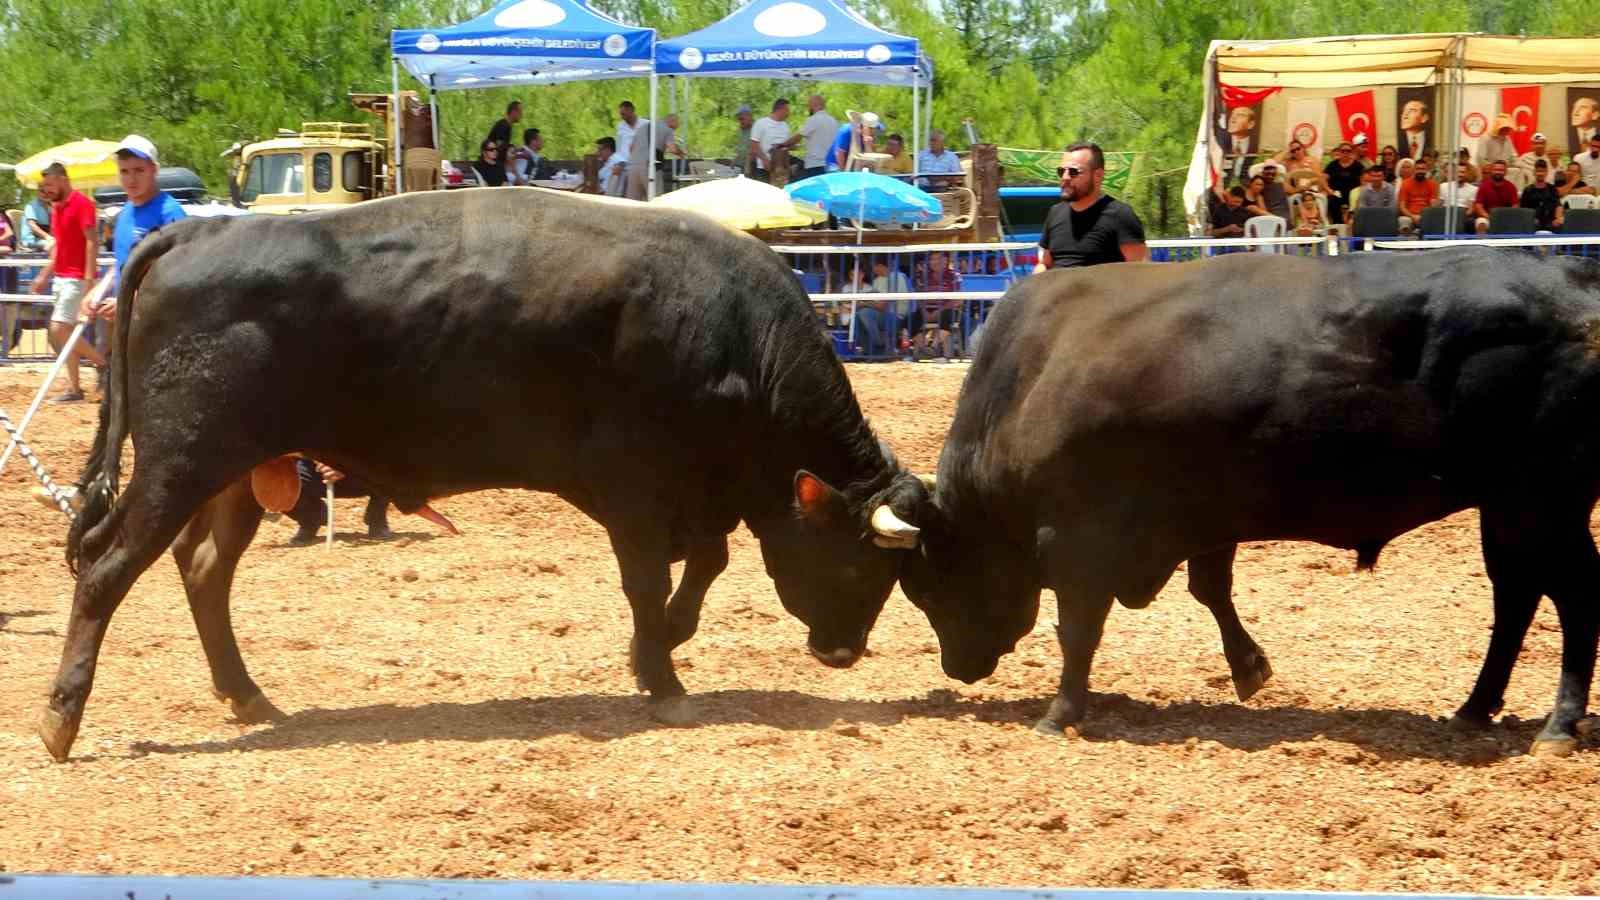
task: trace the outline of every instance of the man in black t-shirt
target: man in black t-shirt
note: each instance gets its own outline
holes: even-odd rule
[[[1519,206],[1535,210],[1537,227],[1542,230],[1558,229],[1564,223],[1564,210],[1559,193],[1555,187],[1548,182],[1549,169],[1547,161],[1541,158],[1534,163],[1534,183],[1522,190]]]
[[[1052,268],[1087,266],[1113,262],[1145,260],[1147,254],[1143,226],[1130,206],[1101,192],[1105,174],[1103,150],[1095,143],[1079,143],[1067,148],[1060,169],[1062,201],[1051,208],[1043,227],[1037,273]]]
[[[491,128],[485,140],[494,143],[498,146],[501,160],[505,159],[512,144],[513,125],[522,119],[522,105],[520,101],[512,101],[507,105],[505,117],[495,123]]]
[[[1340,223],[1344,221],[1344,211],[1348,206],[1351,194],[1361,183],[1364,166],[1355,155],[1353,145],[1348,142],[1343,142],[1336,147],[1333,160],[1323,169],[1332,194],[1328,198],[1328,216],[1331,222]]]

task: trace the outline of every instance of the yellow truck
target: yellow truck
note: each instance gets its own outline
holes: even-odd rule
[[[230,191],[235,203],[257,214],[290,214],[347,205],[390,193],[386,161],[386,142],[374,137],[369,125],[338,122],[308,122],[299,131],[281,130],[274,138],[237,147],[237,161],[230,180]]]

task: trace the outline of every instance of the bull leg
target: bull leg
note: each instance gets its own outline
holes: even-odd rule
[[[1600,633],[1600,610],[1593,595],[1596,581],[1600,579],[1600,559],[1586,526],[1572,535],[1564,545],[1563,561],[1550,566],[1554,574],[1548,591],[1560,619],[1563,641],[1561,677],[1554,707],[1532,748],[1535,754],[1568,755],[1576,748],[1576,724],[1586,715]]]
[[[666,609],[667,640],[669,649],[675,648],[690,639],[697,630],[701,610],[706,592],[717,576],[725,570],[728,562],[727,540],[725,534],[692,542],[687,553],[683,575]]]
[[[1111,594],[1089,594],[1082,596],[1071,596],[1058,590],[1058,610],[1060,622],[1057,627],[1057,634],[1063,657],[1063,667],[1059,689],[1045,716],[1036,723],[1035,730],[1045,734],[1061,735],[1065,728],[1082,720],[1087,710],[1089,674],[1093,658],[1102,637],[1105,622],[1113,601]]]
[[[1530,551],[1523,549],[1522,543],[1529,539],[1528,523],[1512,518],[1497,508],[1487,506],[1482,512],[1481,535],[1486,571],[1492,583],[1494,616],[1489,647],[1472,692],[1451,720],[1452,726],[1464,730],[1487,728],[1503,707],[1504,693],[1542,594],[1537,579],[1538,565]]]
[[[91,692],[98,655],[110,618],[137,578],[161,555],[212,489],[199,493],[175,490],[174,476],[154,471],[160,463],[150,463],[147,470],[138,470],[108,516],[86,535],[85,548],[96,547],[96,555],[79,574],[60,663],[45,707],[41,713],[37,729],[51,755],[58,761],[66,760],[78,732],[84,707]]]
[[[374,539],[385,540],[394,537],[389,525],[387,511],[390,502],[388,498],[377,494],[370,494],[364,516],[368,537]]]
[[[624,591],[632,611],[634,631],[630,646],[630,661],[639,689],[650,694],[652,716],[666,724],[686,724],[692,720],[692,711],[684,696],[685,690],[673,669],[667,622],[666,605],[671,589],[670,563],[672,558],[668,537],[656,528],[630,532],[612,531],[611,541],[618,560]]]
[[[1231,545],[1224,549],[1192,557],[1189,561],[1189,592],[1211,611],[1218,627],[1238,699],[1242,702],[1249,700],[1273,675],[1268,658],[1240,621],[1232,597],[1232,571],[1237,545]]]
[[[236,482],[206,504],[183,529],[172,548],[211,674],[214,694],[229,705],[233,714],[242,722],[254,723],[280,719],[283,714],[268,700],[247,673],[231,624],[230,603],[232,581],[240,558],[251,543],[261,520],[262,508],[255,502],[248,479]]]

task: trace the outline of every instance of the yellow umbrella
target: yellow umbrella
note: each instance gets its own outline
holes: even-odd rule
[[[64,163],[75,188],[91,188],[118,184],[117,161],[114,154],[119,143],[112,141],[83,139],[38,152],[16,164],[15,175],[25,188],[37,189],[43,169],[53,162]]]
[[[806,226],[824,221],[828,215],[817,206],[794,201],[781,189],[756,180],[739,177],[704,182],[657,197],[651,203],[702,213],[735,230],[745,231]]]

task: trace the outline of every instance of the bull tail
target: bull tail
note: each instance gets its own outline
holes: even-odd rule
[[[122,449],[128,433],[128,348],[133,304],[139,287],[152,265],[180,241],[170,230],[160,230],[141,241],[120,276],[109,378],[100,402],[98,427],[86,462],[76,484],[83,504],[70,526],[66,542],[66,563],[75,575],[83,554],[85,537],[110,513],[119,492]],[[99,541],[93,541],[88,549],[97,557]]]

